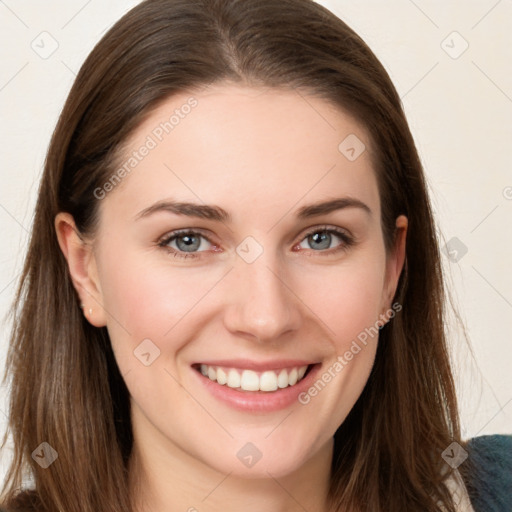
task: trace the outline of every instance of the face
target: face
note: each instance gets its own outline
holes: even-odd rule
[[[100,221],[82,274],[75,270],[74,280],[92,324],[107,326],[115,356],[131,396],[134,437],[155,453],[174,453],[221,472],[253,477],[285,475],[299,468],[326,447],[362,392],[374,361],[378,339],[376,327],[389,310],[402,266],[406,220],[399,218],[397,250],[386,254],[381,226],[379,191],[370,158],[371,145],[365,130],[353,118],[319,98],[271,89],[256,89],[223,84],[202,92],[176,95],[155,109],[131,138],[125,156],[125,172],[100,190]]]

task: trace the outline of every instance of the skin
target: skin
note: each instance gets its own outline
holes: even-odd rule
[[[239,507],[247,511],[325,511],[334,434],[362,392],[375,358],[376,336],[306,405],[295,403],[285,410],[262,413],[241,412],[219,401],[199,385],[190,364],[199,361],[229,358],[259,360],[299,358],[322,363],[320,375],[350,348],[352,341],[390,308],[404,261],[407,218],[396,219],[396,242],[391,252],[386,254],[381,226],[379,191],[370,158],[371,145],[365,129],[349,115],[319,98],[286,91],[219,84],[195,94],[198,104],[100,203],[100,222],[93,240],[80,240],[71,215],[62,212],[54,219],[59,241],[89,323],[108,328],[115,356],[131,396],[135,448],[130,470],[139,510],[158,512],[172,510],[222,511]],[[231,222],[188,217],[163,211],[135,220],[137,214],[154,203],[168,199],[218,205],[232,214]],[[197,258],[177,258],[157,242],[175,229],[200,228],[208,239],[202,239]],[[134,133],[127,147],[127,156],[142,145],[151,131],[192,96],[183,92],[163,102]],[[296,218],[296,210],[314,202],[348,196],[364,202],[371,212],[353,206],[303,220]],[[343,229],[356,240],[350,247],[334,234],[329,245],[319,248],[307,236],[310,231],[324,233],[325,226]],[[368,148],[354,161],[349,161],[337,147],[350,134],[355,134]],[[147,367],[132,353],[143,339],[149,339],[160,349],[160,356]],[[247,263],[235,250],[248,235],[253,237],[264,251],[253,263]],[[248,441],[258,447],[263,457],[249,469],[235,455]]]

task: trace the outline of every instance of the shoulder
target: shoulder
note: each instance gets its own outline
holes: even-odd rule
[[[468,461],[467,470],[462,472],[470,500],[475,512],[512,512],[512,435],[487,435],[473,438],[465,442],[465,448],[468,454]]]

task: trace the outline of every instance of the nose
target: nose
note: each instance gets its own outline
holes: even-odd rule
[[[235,335],[261,342],[279,341],[284,335],[297,330],[301,323],[300,305],[301,301],[294,292],[292,283],[287,282],[286,275],[283,271],[282,265],[270,251],[265,251],[255,262],[249,263],[238,257],[234,268],[227,277],[228,295],[225,305],[224,322],[227,329]]]

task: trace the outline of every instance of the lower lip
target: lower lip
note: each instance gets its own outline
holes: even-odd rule
[[[200,381],[212,395],[221,401],[239,410],[253,412],[269,412],[281,410],[286,408],[298,401],[298,396],[309,388],[320,368],[321,364],[317,363],[311,367],[306,376],[295,385],[284,388],[271,392],[263,392],[239,391],[226,385],[221,385],[216,382],[211,380],[195,369],[191,369]]]

